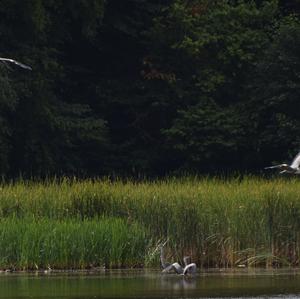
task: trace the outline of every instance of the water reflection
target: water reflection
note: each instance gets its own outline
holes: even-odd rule
[[[21,298],[64,298],[70,299],[107,298],[178,298],[252,298],[290,298],[288,299],[300,298],[300,271],[294,270],[259,271],[255,270],[242,272],[230,271],[212,271],[202,272],[198,275],[194,277],[189,277],[174,275],[163,275],[158,271],[106,271],[94,273],[61,273],[57,274],[53,273],[43,274],[0,274],[0,298],[8,298],[12,299]]]
[[[192,277],[180,276],[176,275],[176,277],[168,275],[162,275],[161,279],[160,280],[161,283],[160,286],[162,289],[171,289],[176,291],[181,290],[191,290],[196,289],[197,285],[197,280],[196,276]]]

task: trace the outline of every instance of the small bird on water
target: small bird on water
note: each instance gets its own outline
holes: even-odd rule
[[[267,169],[277,169],[281,170],[280,173],[281,174],[285,173],[296,174],[300,174],[300,151],[295,157],[290,165],[286,164],[282,164],[266,167],[264,168]]]
[[[5,63],[3,64],[10,63],[14,64],[24,69],[31,70],[33,69],[29,66],[17,61],[13,59],[0,57],[0,62]]]

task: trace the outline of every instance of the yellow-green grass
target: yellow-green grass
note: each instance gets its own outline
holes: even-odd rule
[[[243,265],[287,265],[298,266],[300,254],[300,179],[264,179],[252,177],[226,180],[207,178],[188,178],[159,180],[151,182],[96,180],[85,180],[81,181],[65,179],[59,182],[51,181],[41,183],[21,181],[13,184],[2,184],[0,192],[0,214],[2,218],[13,218],[21,223],[29,218],[34,218],[36,222],[62,223],[59,221],[70,221],[74,224],[86,221],[96,222],[102,217],[122,219],[128,225],[133,223],[145,229],[145,247],[139,249],[132,256],[143,256],[142,261],[124,262],[122,266],[159,264],[159,257],[155,249],[158,242],[169,239],[167,252],[169,258],[178,260],[185,254],[190,254],[199,266],[214,266],[223,267]]]

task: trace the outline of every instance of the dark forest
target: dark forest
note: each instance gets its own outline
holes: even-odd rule
[[[182,173],[195,173],[206,174],[244,172],[256,173],[272,162],[290,160],[300,149],[300,0],[283,1],[267,0],[254,1],[224,0],[46,0],[0,0],[0,56],[12,58],[32,66],[32,71],[0,64],[0,175],[7,177],[79,176],[128,175],[158,176]]]

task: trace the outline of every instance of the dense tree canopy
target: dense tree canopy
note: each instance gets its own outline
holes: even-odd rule
[[[290,158],[298,151],[300,143],[300,121],[298,103],[300,92],[300,25],[299,20],[300,4],[298,0],[281,1],[273,0],[248,1],[244,0],[121,0],[23,0],[0,0],[0,56],[14,58],[32,66],[32,72],[0,65],[0,173],[5,176],[86,175],[90,176],[107,174],[158,175],[181,171],[205,173],[236,171],[257,171],[263,166],[277,160]]]

